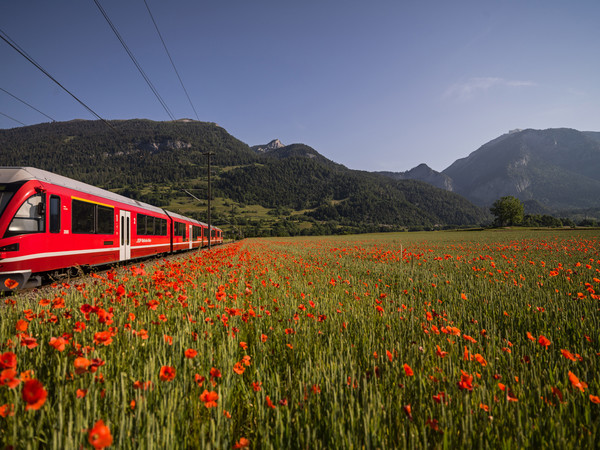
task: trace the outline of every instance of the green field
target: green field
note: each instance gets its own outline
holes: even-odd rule
[[[205,251],[185,254],[176,259],[147,262],[57,287],[52,293],[4,296],[0,312],[0,448],[90,448],[112,443],[113,448],[367,448],[597,448],[600,441],[600,311],[600,233],[596,230],[502,230],[492,231],[408,233],[325,237],[250,239]]]

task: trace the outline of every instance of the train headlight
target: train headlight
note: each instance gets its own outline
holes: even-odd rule
[[[8,252],[19,251],[19,244],[17,243],[13,243],[15,244],[12,244],[0,247],[0,252]]]

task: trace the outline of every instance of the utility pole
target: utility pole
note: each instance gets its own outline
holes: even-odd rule
[[[211,236],[212,232],[211,227],[211,196],[212,198],[211,189],[211,156],[215,154],[214,152],[206,152],[202,154],[207,156],[207,160],[208,182],[208,237],[208,249],[211,250]]]

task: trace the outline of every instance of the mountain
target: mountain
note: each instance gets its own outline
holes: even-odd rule
[[[465,158],[457,160],[441,173],[452,179],[454,191],[481,206],[491,205],[495,200],[503,196],[512,195],[523,201],[534,200],[542,206],[554,210],[573,208],[587,208],[600,206],[600,133],[579,131],[572,129],[563,128],[559,129],[536,130],[530,129],[514,131],[503,135],[485,144]]]
[[[388,172],[384,171],[379,173],[393,179],[401,180],[406,179],[422,181],[444,190],[454,191],[454,187],[452,179],[448,176],[432,169],[430,167],[423,163],[408,171],[404,172]]]
[[[206,207],[183,191],[196,191],[194,196],[206,196],[206,181],[207,153],[211,153],[213,173],[213,220],[228,231],[233,230],[248,235],[314,234],[321,233],[375,231],[474,225],[487,219],[487,213],[458,195],[414,180],[394,180],[379,174],[351,170],[326,158],[309,146],[302,144],[283,145],[278,139],[264,146],[250,147],[229,134],[217,124],[190,120],[163,122],[137,120],[109,121],[110,126],[100,121],[76,121],[43,124],[0,131],[0,165],[37,167],[121,193],[127,196],[205,220]]]
[[[281,142],[279,139],[275,139],[264,145],[256,145],[251,147],[252,150],[259,154],[272,151],[272,150],[276,150],[280,148],[285,147]]]
[[[499,198],[510,195],[518,198],[524,203],[526,213],[571,216],[596,216],[600,205],[600,132],[583,132],[565,128],[543,130],[515,129],[488,142],[465,158],[459,159],[441,173],[422,164],[406,172],[378,172],[395,180],[410,179],[423,181],[437,187],[460,194],[475,204],[486,208]]]

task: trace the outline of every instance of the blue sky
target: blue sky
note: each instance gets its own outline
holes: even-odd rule
[[[285,144],[303,142],[333,160],[354,169],[404,171],[424,162],[439,171],[510,129],[567,127],[588,131],[600,131],[600,1],[551,0],[439,1],[271,0],[146,0],[197,112],[198,120],[215,122],[248,145],[263,144],[278,137]],[[58,81],[105,119],[170,119],[122,47],[93,0],[1,0],[0,5],[0,28]],[[143,0],[98,0],[175,118],[197,118],[170,63]],[[96,118],[4,42],[0,40],[0,87],[58,121]],[[0,128],[12,128],[50,120],[0,90]]]

